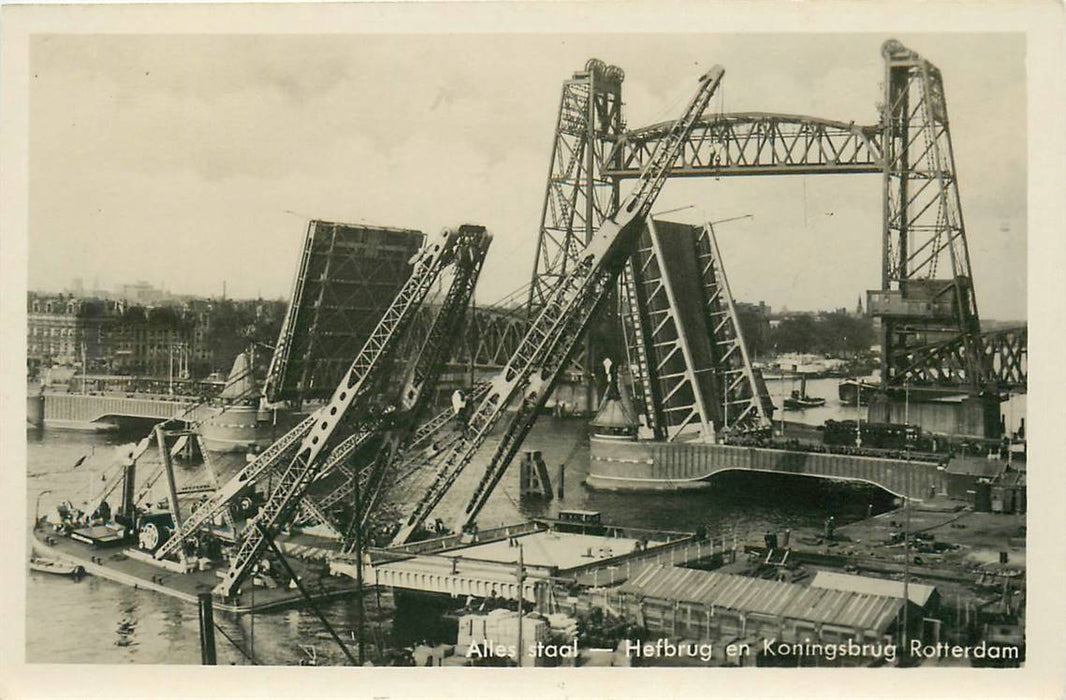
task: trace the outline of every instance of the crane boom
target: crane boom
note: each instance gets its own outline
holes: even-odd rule
[[[395,542],[405,542],[430,514],[475,455],[508,406],[520,394],[523,400],[484,472],[462,516],[462,525],[470,522],[480,510],[534,422],[538,413],[598,308],[602,305],[633,249],[641,228],[689,134],[707,107],[725,71],[717,65],[701,77],[699,89],[648,162],[634,190],[593,236],[571,268],[551,293],[509,361],[491,383],[489,391],[472,414],[463,435],[437,465],[436,476],[396,536]]]
[[[334,431],[346,416],[356,426],[353,432],[375,432],[381,428],[381,417],[368,411],[373,388],[381,382],[401,339],[412,323],[418,310],[444,268],[454,263],[469,264],[471,245],[483,251],[487,234],[483,228],[466,226],[457,230],[446,229],[434,240],[426,244],[415,258],[411,275],[399,292],[354,360],[348,373],[337,386],[329,403],[314,413],[314,425],[304,438],[296,455],[281,474],[275,487],[260,511],[244,528],[241,542],[229,569],[215,590],[221,595],[229,597],[246,577],[268,544],[268,536],[290,520],[310,484],[319,474],[326,460],[319,458],[327,448],[335,447]]]
[[[310,430],[315,418],[312,414],[295,426],[261,453],[217,490],[186,519],[182,523],[181,527],[160,547],[156,550],[155,557],[161,559],[175,552],[181,543],[185,541],[203,525],[213,519],[215,515],[225,510],[238,494],[248,486],[256,482],[266,472],[276,469]]]
[[[460,250],[453,278],[416,358],[411,365],[401,398],[403,413],[402,418],[366,464],[345,473],[346,480],[331,491],[313,499],[304,499],[316,519],[341,534],[348,529],[329,516],[329,508],[351,497],[358,485],[362,505],[363,521],[376,502],[382,486],[382,480],[410,444],[423,437],[421,421],[431,401],[454,345],[460,337],[466,311],[474,292],[492,237],[480,227],[481,235]],[[364,443],[346,445],[341,444],[330,453],[329,462],[340,465]],[[460,227],[472,231],[475,227]]]

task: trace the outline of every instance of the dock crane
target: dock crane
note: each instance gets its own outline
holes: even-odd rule
[[[462,311],[473,290],[491,239],[484,227],[466,225],[443,231],[425,244],[413,261],[412,273],[365,343],[328,402],[270,446],[195,511],[154,555],[159,560],[173,553],[247,487],[269,473],[276,484],[258,514],[244,526],[230,568],[215,592],[229,597],[245,579],[267,546],[266,533],[275,533],[294,517],[311,483],[343,463],[370,440],[404,425],[414,425],[403,416],[422,411],[437,382],[448,345],[458,336],[456,323],[461,323]],[[402,410],[378,399],[397,360],[400,342],[441,274],[451,266],[455,271],[449,292],[419,356],[411,370],[400,402]],[[384,467],[390,463],[389,448],[379,449],[368,468],[352,471],[353,477],[380,482]],[[384,445],[397,443],[397,435],[386,437]]]
[[[305,499],[303,505],[311,519],[325,525],[341,536],[346,536],[352,526],[363,526],[382,492],[382,476],[392,473],[395,466],[403,461],[409,449],[434,433],[442,418],[454,419],[454,412],[448,409],[426,421],[422,421],[432,402],[442,371],[461,332],[466,310],[472,298],[490,240],[486,235],[481,249],[471,252],[469,259],[460,266],[442,302],[420,352],[408,369],[401,398],[402,421],[386,433],[371,457],[362,461],[363,467],[354,472],[344,467],[344,481],[323,494]],[[349,502],[357,488],[360,495],[360,523],[341,523],[329,510],[339,504]],[[355,446],[339,454],[337,449],[329,457],[330,462],[341,464],[354,451]]]
[[[694,126],[707,107],[725,71],[717,65],[700,78],[698,90],[647,163],[631,195],[605,221],[577,257],[573,265],[549,295],[512,357],[490,384],[490,388],[471,413],[462,436],[433,464],[435,476],[392,541],[399,544],[408,541],[446,494],[486,440],[510,404],[521,398],[518,406],[455,527],[458,531],[469,525],[479,513],[533,424],[538,414],[597,311],[607,299],[634,247],[653,205]]]

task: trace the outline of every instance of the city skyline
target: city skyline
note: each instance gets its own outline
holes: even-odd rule
[[[77,277],[62,289],[31,289],[26,291],[30,294],[48,295],[53,294],[71,294],[75,296],[109,298],[123,295],[118,291],[123,288],[138,287],[146,283],[152,292],[162,292],[163,300],[174,299],[218,299],[222,298],[236,302],[252,302],[257,299],[266,302],[281,302],[286,304],[290,302],[288,295],[276,296],[266,296],[259,294],[248,296],[239,296],[207,294],[177,293],[162,287],[156,289],[148,280],[122,281],[116,282],[110,291],[94,284],[93,289],[85,289],[80,292],[76,289]],[[771,316],[791,313],[802,314],[834,313],[841,311],[851,314],[855,307],[844,304],[831,305],[820,308],[809,308],[803,309],[791,308],[786,304],[778,306],[766,304],[765,299],[746,299],[738,298],[737,303],[757,307],[764,304]],[[986,316],[986,321],[995,322],[1005,322],[1022,321],[1022,319],[999,319]],[[865,311],[866,307],[866,298],[860,295],[857,302]],[[510,306],[521,306],[524,300],[512,298]]]
[[[330,37],[41,37],[31,49],[30,216],[29,287],[56,290],[76,275],[111,287],[127,279],[147,279],[178,294],[216,295],[226,279],[229,297],[288,298],[308,218],[419,228],[427,233],[468,221],[485,224],[496,236],[478,292],[478,303],[491,303],[529,282],[559,85],[593,55],[627,69],[623,90],[630,127],[669,119],[701,70],[716,61],[727,68],[722,93],[711,106],[716,111],[783,111],[874,124],[883,70],[879,47],[887,35],[841,36],[773,35],[765,44],[734,35],[636,36],[632,45],[595,36],[489,36],[478,39],[478,53],[499,58],[472,66],[470,44],[458,36],[368,38],[357,45]],[[720,226],[719,240],[736,297],[766,300],[773,307],[830,308],[880,284],[880,179],[877,175],[673,180],[656,208],[689,223],[752,213],[752,218]],[[980,312],[989,319],[1026,319],[1026,215],[1024,39],[1019,35],[919,35],[898,37],[940,66],[944,77]],[[370,69],[382,60],[392,67],[384,76]],[[979,49],[990,41],[998,46],[994,56]]]

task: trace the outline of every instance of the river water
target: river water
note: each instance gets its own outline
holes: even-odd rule
[[[588,446],[584,421],[545,418],[538,422],[523,447],[542,451],[554,478],[557,465],[567,463],[563,504],[518,498],[518,459],[513,463],[478,519],[482,529],[556,511],[560,507],[602,511],[604,521],[642,527],[687,530],[703,524],[713,533],[755,534],[771,529],[818,527],[829,514],[842,524],[863,517],[871,505],[876,513],[892,507],[892,497],[876,488],[852,486],[801,477],[740,473],[716,475],[707,491],[672,494],[626,494],[589,491],[581,485],[587,473]],[[199,664],[198,620],[195,606],[162,595],[134,589],[91,576],[78,581],[28,571],[26,645],[29,662]],[[97,434],[28,429],[28,501],[31,514],[40,500],[40,513],[50,512],[60,500],[70,498],[78,505],[88,497],[90,487],[98,499],[103,477],[113,472],[118,445],[138,441],[144,429]],[[259,663],[292,665],[316,656],[320,664],[342,664],[343,659],[314,615],[301,609],[239,617],[216,613],[216,622],[244,650],[252,649]],[[826,397],[826,407],[788,414],[788,420],[819,424],[828,418],[854,418],[855,408],[841,406],[836,397],[836,380],[816,380],[808,383],[808,395]],[[343,635],[355,628],[356,606],[352,600],[339,600],[323,606],[325,616]],[[454,507],[478,478],[476,463],[469,468],[440,508]],[[235,647],[219,635],[216,640],[220,665],[249,663]],[[230,472],[240,466],[241,457],[215,458],[220,471]],[[179,472],[185,483],[200,483],[206,478],[201,468]],[[771,393],[779,406],[778,393],[788,391],[788,381],[771,383]],[[140,474],[150,473],[151,450],[138,463]],[[397,629],[400,641],[411,639],[414,631]],[[368,596],[367,605],[374,615],[375,596]],[[83,455],[87,458],[76,470],[71,467]],[[394,629],[413,624],[396,620]]]

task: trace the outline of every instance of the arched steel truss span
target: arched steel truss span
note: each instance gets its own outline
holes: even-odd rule
[[[808,116],[757,112],[705,114],[685,144],[671,172],[671,177],[769,175],[882,173],[883,169],[881,140],[882,128],[877,125],[860,125]],[[662,123],[630,131],[619,138],[606,161],[605,175],[621,179],[637,177],[668,129],[670,124]]]

